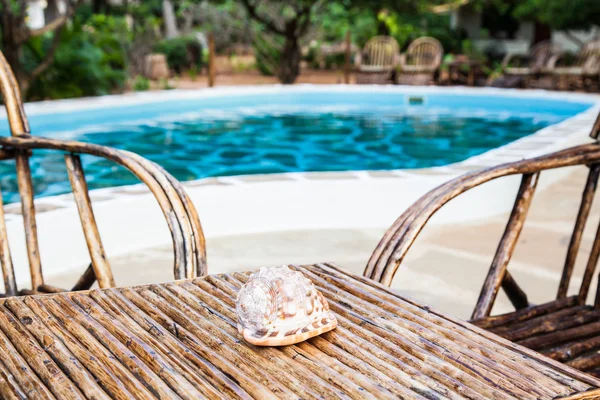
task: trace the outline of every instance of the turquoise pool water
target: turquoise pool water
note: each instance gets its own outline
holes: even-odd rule
[[[470,96],[444,100],[428,95],[426,103],[416,106],[409,104],[414,100],[406,97],[387,98],[362,96],[353,99],[348,96],[338,97],[338,102],[311,93],[309,98],[298,95],[292,103],[288,97],[257,99],[251,95],[244,103],[215,101],[187,101],[176,104],[150,104],[144,109],[137,106],[71,113],[33,116],[30,121],[35,134],[86,141],[132,151],[160,164],[181,181],[216,176],[311,171],[378,170],[433,167],[454,163],[503,145],[558,122],[587,108],[586,104],[541,101],[542,106],[534,107],[520,99],[501,103],[481,100],[479,104]],[[36,193],[43,196],[58,194],[70,191],[62,155],[44,151],[36,153],[31,162]],[[97,188],[138,183],[133,175],[112,163],[93,157],[83,157],[89,187]],[[13,163],[3,161],[0,165],[1,184],[5,202],[18,201]],[[100,125],[98,118],[98,112],[104,113]],[[68,132],[58,131],[63,126]]]

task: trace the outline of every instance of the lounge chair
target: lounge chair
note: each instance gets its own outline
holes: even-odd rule
[[[502,67],[505,76],[512,77],[516,77],[520,78],[522,87],[530,87],[535,80],[546,70],[550,61],[555,55],[560,53],[560,48],[549,41],[542,41],[532,46],[527,53],[509,53],[503,58]]]
[[[513,208],[482,288],[471,318],[472,323],[571,366],[600,377],[600,290],[596,289],[595,301],[592,305],[586,302],[600,254],[600,227],[596,234],[578,293],[571,296],[567,292],[582,239],[584,227],[589,214],[600,171],[600,142],[595,142],[574,147],[536,158],[510,163],[464,175],[450,181],[427,193],[408,209],[402,215],[385,234],[372,255],[364,272],[365,276],[389,286],[412,244],[431,216],[452,199],[469,190],[487,182],[509,175],[521,175],[521,182]],[[521,231],[541,172],[576,165],[588,166],[589,171],[567,253],[556,299],[546,303],[533,305],[507,268]],[[506,314],[489,316],[501,287],[517,310]],[[600,115],[592,131],[592,137],[597,139],[600,132]]]
[[[547,73],[554,78],[554,88],[582,88],[596,91],[600,90],[600,39],[596,39],[585,44],[577,54],[575,54],[573,60],[569,63],[569,57],[564,53],[560,53],[554,56],[549,62]]]
[[[105,253],[97,226],[79,154],[87,154],[107,159],[126,168],[146,184],[157,200],[171,231],[174,251],[174,277],[178,280],[207,274],[204,236],[195,208],[179,182],[158,165],[133,153],[94,144],[31,136],[16,79],[4,56],[0,51],[0,86],[12,136],[0,136],[0,160],[14,159],[16,163],[17,180],[20,196],[31,279],[31,289],[19,289],[16,282],[9,245],[2,201],[0,201],[0,261],[2,268],[5,292],[1,297],[39,293],[59,292],[63,290],[46,284],[43,277],[37,233],[33,185],[29,159],[35,150],[54,150],[64,153],[65,163],[90,256],[91,263],[71,290],[87,290],[97,281],[100,288],[113,287],[115,283],[111,269]]]
[[[421,85],[434,83],[435,75],[441,64],[443,56],[443,47],[437,39],[429,37],[422,37],[413,41],[409,46],[406,52],[400,56],[400,68],[397,83],[402,84]]]
[[[386,36],[377,36],[370,39],[366,44],[362,52],[358,53],[355,62],[358,68],[356,80],[358,84],[386,84],[393,83],[395,70],[399,54],[399,47],[397,42],[394,38]]]

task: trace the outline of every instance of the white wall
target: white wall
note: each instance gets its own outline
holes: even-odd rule
[[[552,34],[552,41],[557,44],[561,46],[564,50],[574,52],[578,50],[578,45],[572,40],[562,31],[554,31]],[[570,35],[575,37],[584,43],[594,39],[600,39],[600,27],[597,26],[589,31],[571,31]]]
[[[515,39],[492,39],[484,37],[483,32],[481,14],[468,8],[463,7],[453,12],[451,20],[451,24],[453,28],[463,28],[478,49],[483,50],[491,46],[501,47],[504,52],[512,52],[523,53],[527,51],[533,42],[535,33],[535,27],[533,22],[521,22]],[[552,31],[552,41],[560,46],[563,50],[567,51],[576,52],[579,47],[577,43],[569,38],[563,31]],[[575,37],[584,43],[596,38],[600,38],[600,27],[595,27],[589,31],[570,31],[570,35]]]
[[[37,1],[30,1],[27,8],[27,26],[32,29],[37,29],[42,27],[45,25],[44,10],[47,4],[45,0],[39,0]]]

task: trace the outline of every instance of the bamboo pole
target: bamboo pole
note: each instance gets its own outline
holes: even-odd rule
[[[208,34],[209,53],[208,74],[208,86],[212,88],[215,84],[216,73],[215,68],[215,50],[214,39],[214,35],[212,32]]]
[[[349,85],[350,81],[350,69],[351,47],[351,37],[350,30],[348,30],[346,34],[345,43],[345,52],[344,75],[344,83]]]

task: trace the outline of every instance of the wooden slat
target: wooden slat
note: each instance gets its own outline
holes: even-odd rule
[[[596,268],[600,254],[600,221],[595,235],[595,236],[591,251],[590,252],[584,273],[578,297],[580,304],[585,304],[588,294],[591,283],[592,277]],[[596,307],[600,306],[600,292],[597,288],[596,292],[595,303]]]
[[[353,275],[331,264],[294,267],[308,277],[326,298],[339,323],[335,330],[299,344],[275,348],[251,346],[241,339],[237,329],[235,302],[237,292],[248,279],[249,273],[227,274],[157,285],[11,298],[0,302],[0,398],[44,398],[51,398],[67,388],[88,398],[107,399],[151,398],[270,399],[325,398],[356,399],[438,399],[553,399],[600,389],[600,380],[553,362],[466,323],[447,318],[425,307],[404,299],[373,281]],[[53,376],[44,372],[48,365],[59,368]],[[34,359],[26,359],[20,352],[34,355]]]
[[[72,288],[71,291],[75,291],[86,290],[90,289],[96,281],[96,278],[92,263],[86,269],[82,275]]]
[[[10,249],[8,239],[3,204],[3,197],[0,189],[0,262],[2,266],[3,277],[6,295],[13,296],[17,294],[18,290],[16,283]]]
[[[42,381],[38,377],[37,373],[29,366],[26,360],[13,345],[8,337],[0,330],[0,354],[2,354],[1,361],[5,367],[10,380],[14,382],[28,396],[35,394],[33,397],[40,399],[54,399],[55,397]]]
[[[24,151],[20,151],[16,157],[16,164],[17,178],[21,202],[28,257],[29,262],[32,286],[33,290],[44,283],[43,275],[42,271],[37,232],[37,226],[35,216],[34,195],[28,155]]]
[[[110,398],[103,389],[99,386],[94,377],[72,353],[67,348],[59,338],[53,334],[49,334],[47,328],[42,319],[35,315],[32,310],[21,301],[14,298],[6,301],[6,306],[23,324],[28,331],[44,348],[48,353],[59,365],[64,372],[77,386],[86,397],[101,400],[107,400]]]
[[[484,329],[490,329],[501,326],[515,323],[523,321],[542,315],[546,315],[558,310],[573,306],[573,305],[577,304],[577,296],[572,296],[567,298],[526,308],[518,311],[494,316],[490,316],[475,320],[469,321],[472,323]]]
[[[51,285],[45,284],[38,286],[37,291],[41,293],[60,293],[65,292],[65,290]]]
[[[549,317],[545,316],[532,319],[519,324],[508,326],[504,329],[499,329],[492,331],[512,341],[521,340],[574,327],[583,325],[600,319],[600,312],[596,311],[590,311],[589,307],[583,306],[578,306],[555,313]]]
[[[520,362],[543,373],[544,375],[556,377],[552,370],[557,368],[578,381],[593,385],[600,381],[576,370],[565,371],[560,363],[547,358],[539,359],[539,354],[526,348],[505,340],[496,335],[476,327],[468,322],[446,315],[412,300],[403,298],[398,294],[379,283],[363,277],[356,276],[333,264],[329,263],[306,267],[310,269],[323,270],[325,274],[338,276],[344,282],[349,278],[362,284],[361,288],[364,288],[379,298],[378,304],[392,303],[405,308],[408,312],[433,321],[435,325],[440,325],[439,317],[446,322],[441,324],[440,328],[432,327],[436,330],[441,328],[444,331],[452,326],[456,327],[455,332],[460,332],[460,335],[451,335],[459,343],[463,343],[462,337],[480,344],[492,341],[488,345],[492,345],[494,354],[498,352],[512,359],[511,353],[516,352],[525,356]],[[576,296],[563,301],[572,301],[576,305]],[[569,380],[558,379],[566,384],[574,383]],[[349,286],[346,282],[343,287],[347,288],[357,286],[356,284]],[[490,349],[487,345],[483,349]],[[483,354],[490,354],[485,350]],[[559,303],[564,300],[555,301]]]
[[[0,392],[5,399],[10,400],[21,400],[26,398],[26,395],[13,378],[12,374],[8,370],[0,359]]]
[[[35,370],[37,375],[48,389],[57,397],[67,399],[84,399],[83,395],[76,386],[55,363],[52,358],[23,325],[4,307],[0,307],[0,328],[11,341],[22,356],[24,356],[30,366]]]
[[[501,287],[505,292],[516,310],[520,310],[525,308],[529,306],[529,302],[527,296],[525,292],[517,283],[514,278],[509,271],[506,271]]]
[[[557,298],[566,298],[577,255],[578,254],[584,229],[587,221],[593,200],[597,185],[598,178],[600,173],[600,164],[596,164],[591,167],[588,176],[585,187],[583,192],[580,206],[573,231],[568,248],[562,276],[557,293]],[[591,275],[586,275],[588,280],[591,280]],[[584,280],[583,285],[587,284]]]
[[[78,209],[82,226],[89,252],[95,276],[101,288],[114,287],[115,283],[110,266],[107,260],[95,219],[89,194],[87,185],[79,156],[72,154],[65,154],[65,161],[76,204]]]
[[[597,390],[591,390],[587,392],[583,393],[580,393],[568,396],[558,398],[560,399],[558,400],[596,400],[600,398],[600,389],[595,389]]]
[[[18,83],[12,71],[10,66],[1,51],[0,54],[0,91],[2,92],[3,102],[6,109],[12,136],[19,136],[28,135],[30,132],[30,128],[24,110]]]
[[[404,309],[393,304],[369,305],[369,293],[349,285],[345,286],[343,281],[337,279],[324,274],[318,273],[319,278],[325,280],[317,284],[327,298],[331,298],[336,305],[345,303],[352,304],[352,310],[370,323],[364,328],[383,333],[372,328],[376,326],[391,331],[396,336],[404,337],[413,352],[423,358],[426,352],[428,357],[434,356],[440,360],[438,365],[453,365],[469,375],[477,376],[477,371],[485,367],[489,361],[487,352],[481,353],[481,348],[474,352],[465,337],[459,340],[456,332],[451,332],[439,327],[435,328],[435,324],[427,319],[412,314]],[[510,371],[518,366],[501,356],[496,361],[496,368],[486,372],[488,378],[494,381],[501,382],[500,386],[504,392],[511,396],[526,397],[529,390],[533,395],[537,391],[530,388],[524,389],[529,386],[522,378]],[[401,324],[386,322],[397,318],[406,321]],[[433,329],[445,332],[440,336],[428,331]],[[313,274],[308,274],[309,278],[314,281],[319,281]],[[460,363],[461,359],[469,360],[469,363]],[[554,385],[548,381],[547,385]],[[482,390],[479,383],[478,390]],[[338,283],[343,286],[336,287]]]
[[[590,137],[596,139],[598,139],[598,137],[600,133],[600,112],[597,117],[590,133]]]
[[[505,277],[507,267],[521,232],[537,183],[539,174],[524,174],[517,195],[510,217],[483,286],[476,306],[471,319],[476,319],[488,316],[490,313],[497,295],[499,288]],[[507,294],[513,294],[510,290]]]
[[[193,357],[174,341],[170,340],[156,329],[148,331],[146,326],[148,325],[147,321],[140,318],[135,312],[132,318],[124,311],[130,307],[136,307],[122,302],[124,309],[117,308],[105,292],[95,291],[90,294],[91,300],[86,296],[74,296],[75,300],[81,304],[85,301],[90,307],[94,307],[91,302],[92,300],[97,303],[95,312],[108,314],[122,325],[114,328],[112,323],[104,319],[106,329],[127,329],[131,331],[130,336],[141,340],[140,346],[147,346],[158,355],[166,360],[162,361],[171,365],[167,367],[174,370],[186,380],[205,397],[214,399],[221,398],[225,399],[234,396],[247,398],[242,391],[232,392],[228,390],[228,386],[224,385],[218,389],[211,385],[211,381],[199,374],[194,362],[189,362]],[[195,362],[202,364],[201,360],[194,358]],[[122,297],[117,301],[123,301]],[[182,388],[186,385],[185,380]]]

